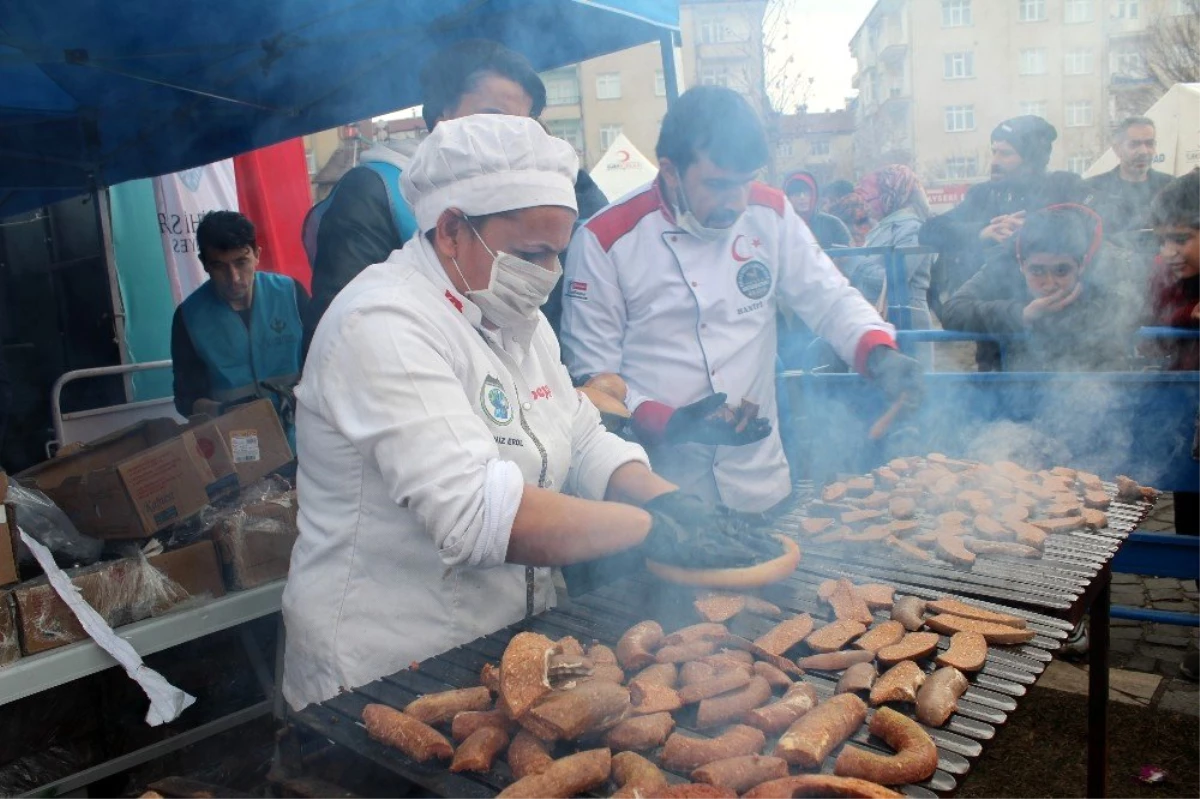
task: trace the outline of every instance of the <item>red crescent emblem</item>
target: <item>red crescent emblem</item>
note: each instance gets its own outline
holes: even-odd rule
[[[623,151],[618,151],[619,158],[622,163],[626,162],[630,160],[630,155],[627,151],[621,150]]]
[[[731,254],[733,259],[739,263],[748,261],[753,256],[739,254],[738,245],[746,237],[739,234],[734,240],[731,247]]]

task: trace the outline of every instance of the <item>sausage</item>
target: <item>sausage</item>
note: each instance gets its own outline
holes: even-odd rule
[[[677,692],[671,688],[656,682],[645,682],[635,679],[629,684],[629,690],[631,703],[630,712],[634,715],[648,715],[663,712],[672,712],[682,707],[682,703]]]
[[[872,610],[890,608],[894,600],[894,588],[888,585],[876,583],[870,583],[855,586],[855,591]]]
[[[1010,540],[1015,536],[1012,532],[997,520],[988,515],[978,514],[973,518],[973,525],[977,537],[990,540],[999,541]]]
[[[1027,624],[1025,620],[1013,615],[989,610],[958,600],[948,597],[942,597],[927,604],[928,611],[939,614],[952,614],[956,616],[1000,624],[1020,629],[1026,628]]]
[[[612,756],[612,777],[620,789],[612,795],[614,799],[642,799],[646,797],[658,796],[660,791],[667,787],[668,783],[664,774],[655,764],[638,754],[626,751]]]
[[[671,785],[664,789],[655,793],[656,799],[737,799],[737,794],[731,790],[706,784],[686,783],[682,784]]]
[[[809,517],[801,520],[800,524],[802,532],[808,535],[817,535],[825,531],[828,527],[834,523],[834,519],[821,517]]]
[[[485,663],[481,669],[480,674],[480,684],[488,689],[490,693],[494,695],[498,694],[500,689],[499,668],[491,663]]]
[[[548,655],[555,649],[555,643],[545,636],[530,632],[520,632],[510,641],[501,658],[499,678],[499,702],[512,719],[519,719],[550,690],[546,671]]]
[[[703,729],[717,726],[742,717],[746,712],[759,707],[768,701],[772,695],[770,686],[765,679],[755,676],[742,688],[719,696],[702,700],[699,704],[696,715],[696,729]]]
[[[1043,553],[1039,550],[1032,547],[1010,541],[1002,541],[986,540],[964,535],[962,539],[963,544],[968,550],[977,555],[993,554],[1032,559],[1040,559]]]
[[[450,768],[450,772],[486,772],[490,770],[496,758],[510,742],[506,729],[491,726],[480,728],[465,739],[455,753]]]
[[[966,549],[959,536],[945,532],[938,535],[935,542],[935,548],[939,556],[946,561],[959,565],[969,566],[973,564],[976,558],[975,554]]]
[[[981,670],[985,664],[988,646],[985,638],[978,632],[965,631],[955,633],[951,636],[949,648],[934,659],[937,664],[943,666],[951,666],[961,671],[973,672]]]
[[[607,749],[596,749],[582,752],[553,761],[542,773],[527,776],[516,781],[498,794],[499,799],[526,799],[564,797],[573,797],[580,793],[590,791],[604,783],[611,773],[611,752]]]
[[[625,678],[624,672],[619,665],[611,663],[602,663],[593,665],[588,679],[606,681],[618,684],[623,683]]]
[[[727,634],[728,630],[724,625],[715,623],[701,623],[685,627],[663,638],[662,646],[676,646],[689,644],[699,641],[711,641],[721,638]]]
[[[716,666],[718,670],[738,666],[752,666],[755,657],[747,651],[740,649],[726,647],[711,655],[703,657],[703,661]],[[718,645],[728,643],[725,641],[720,641]]]
[[[981,633],[989,644],[1016,644],[1028,642],[1036,635],[1033,630],[1024,630],[993,622],[967,618],[951,614],[943,613],[931,617],[924,622],[931,629],[947,635],[963,631],[971,631]]]
[[[869,662],[875,658],[874,653],[864,650],[840,650],[835,652],[817,654],[801,658],[796,662],[799,667],[807,670],[826,671],[839,671],[857,664]]]
[[[901,799],[903,795],[878,784],[864,780],[823,774],[811,774],[789,777],[764,783],[743,794],[743,799],[792,799],[796,797],[818,797],[826,799],[843,797],[865,799]]]
[[[875,652],[882,648],[899,642],[904,636],[906,628],[900,621],[890,620],[875,625],[854,642],[853,646],[868,652]]]
[[[673,689],[677,683],[679,670],[675,664],[662,664],[654,663],[636,674],[630,681],[630,686],[634,681],[639,682],[643,685],[657,684]]]
[[[999,514],[1000,520],[1006,524],[1010,524],[1014,522],[1022,522],[1028,519],[1030,514],[1027,506],[1017,504],[1013,504],[1003,507]]]
[[[682,663],[700,658],[713,653],[716,648],[716,642],[709,640],[696,640],[689,643],[666,645],[656,651],[655,656],[656,661],[660,663]]]
[[[743,725],[733,725],[721,735],[714,738],[706,739],[688,737],[676,732],[668,738],[662,752],[662,766],[672,771],[688,773],[708,763],[730,757],[759,753],[765,745],[766,739],[762,731]]]
[[[840,520],[842,524],[853,526],[884,518],[885,512],[881,510],[871,510],[861,510],[847,511],[840,514]]]
[[[774,753],[791,764],[810,769],[818,768],[831,751],[856,731],[866,717],[867,706],[860,698],[852,694],[841,694],[833,697],[802,716],[787,729],[778,741]]]
[[[889,506],[890,497],[889,493],[880,491],[874,491],[856,502],[858,505],[864,508],[871,509],[881,509]]]
[[[605,728],[619,720],[630,708],[630,690],[615,683],[604,681],[587,681],[573,689],[552,695],[532,708],[520,720],[521,724],[543,740],[573,740],[593,731]]]
[[[487,711],[464,711],[454,716],[451,728],[451,736],[455,742],[462,742],[479,729],[487,727],[494,727],[507,731],[511,723],[506,714],[501,710],[491,710]]]
[[[404,712],[410,716],[432,726],[450,721],[459,713],[467,711],[482,711],[492,707],[492,696],[486,687],[477,687],[450,690],[424,695],[411,702],[404,708]]]
[[[893,535],[892,537],[884,539],[884,544],[898,551],[908,557],[921,562],[927,562],[933,559],[931,555],[916,545]]]
[[[643,621],[630,628],[621,636],[616,648],[617,663],[624,669],[629,670],[643,669],[655,662],[654,650],[664,637],[663,630],[657,621]]]
[[[904,596],[897,599],[893,606],[891,618],[901,623],[907,630],[911,632],[920,630],[924,623],[923,618],[926,607],[926,602],[916,597]]]
[[[1108,525],[1108,518],[1105,512],[1090,508],[1084,508],[1083,517],[1086,528],[1094,530],[1105,529]]]
[[[753,670],[755,674],[765,679],[772,688],[789,688],[793,683],[793,678],[779,668],[768,662],[758,661],[753,664]]]
[[[619,723],[607,733],[605,741],[609,748],[614,751],[636,750],[641,751],[652,749],[663,744],[674,728],[675,722],[669,712],[661,712],[627,719]]]
[[[864,497],[874,492],[875,485],[873,477],[865,476],[852,478],[846,481],[847,495],[858,497]]]
[[[825,487],[822,491],[821,496],[822,501],[830,503],[839,501],[847,495],[847,485],[843,482],[834,482]]]
[[[507,753],[507,761],[515,779],[519,780],[525,777],[542,773],[554,761],[549,752],[549,745],[526,730],[519,730],[513,738]]]
[[[913,467],[908,460],[901,458],[894,458],[888,462],[887,466],[899,474],[907,474]]]
[[[750,656],[750,661],[763,661],[785,673],[798,677],[803,675],[803,671],[796,667],[794,663],[786,658],[768,651],[764,649],[757,644],[739,636],[730,635],[722,642],[729,647],[742,651]]]
[[[693,704],[712,697],[729,692],[747,685],[751,679],[751,675],[745,671],[729,669],[724,671],[720,671],[711,678],[685,686],[678,693],[680,699],[683,704]]]
[[[1059,501],[1045,509],[1044,514],[1052,519],[1061,519],[1071,517],[1081,517],[1083,508],[1072,496],[1068,495],[1071,501]]]
[[[587,649],[586,656],[594,664],[598,666],[603,665],[620,665],[615,652],[610,647],[598,643],[594,643]]]
[[[745,610],[751,614],[773,618],[781,618],[783,611],[777,605],[755,596],[747,595],[745,598]]]
[[[909,498],[903,497],[892,497],[888,504],[889,513],[895,519],[910,519],[915,516],[917,507],[915,501]]]
[[[572,636],[565,636],[557,640],[556,645],[558,653],[568,656],[574,656],[581,657],[585,656],[585,650],[578,640]]]
[[[936,651],[939,637],[936,633],[926,632],[913,632],[907,634],[900,642],[880,649],[874,654],[882,666],[891,666],[906,660],[916,660],[927,657]]]
[[[900,483],[902,478],[895,470],[888,466],[876,468],[875,472],[876,478],[889,486],[893,487]]]
[[[853,746],[846,747],[838,756],[834,770],[836,775],[863,779],[882,784],[908,784],[926,780],[936,772],[938,758],[936,746],[927,732],[911,719],[889,708],[881,708],[874,714],[869,726],[870,732],[883,740],[897,752],[893,755],[883,755]]]
[[[956,668],[947,666],[935,670],[926,680],[918,692],[917,699],[917,717],[922,723],[936,727],[941,727],[957,708],[958,700],[969,686],[967,678]]]
[[[872,706],[878,706],[888,702],[915,702],[918,691],[925,679],[925,674],[916,663],[910,660],[904,660],[887,670],[877,679],[870,692],[870,702]]]
[[[860,622],[847,620],[838,620],[822,627],[809,634],[805,639],[806,645],[815,652],[833,652],[843,648],[846,644],[866,631],[866,625]]]
[[[754,641],[755,645],[772,654],[781,656],[788,650],[803,640],[813,631],[813,621],[811,615],[804,613],[780,623]]]
[[[444,759],[452,757],[454,750],[449,741],[429,725],[396,709],[380,704],[368,704],[363,711],[362,716],[368,735],[375,740],[398,749],[415,761],[422,762],[435,758]]]
[[[828,600],[834,612],[836,618],[840,620],[856,621],[868,625],[872,623],[873,617],[866,603],[856,592],[854,586],[850,581],[843,578],[838,580],[836,585]]]
[[[718,786],[740,793],[765,781],[782,778],[788,776],[788,764],[782,758],[754,754],[733,757],[711,762],[693,771],[690,778],[694,781]]]
[[[1045,532],[1050,534],[1067,532],[1082,529],[1084,525],[1083,517],[1080,515],[1038,520],[1033,520],[1031,524]]]
[[[971,517],[967,514],[961,511],[950,511],[939,514],[937,518],[939,527],[948,528],[958,527],[964,525]]]
[[[870,662],[863,662],[851,666],[844,671],[839,680],[836,687],[836,694],[848,693],[869,692],[878,674],[875,665]]]
[[[714,664],[704,661],[697,660],[684,663],[679,668],[680,681],[685,686],[691,685],[712,678],[716,673],[717,669]]]
[[[1022,521],[1007,521],[1009,528],[1014,532],[1016,543],[1042,550],[1048,535],[1046,531],[1030,523]]]
[[[781,699],[765,706],[748,711],[742,718],[742,722],[772,735],[783,731],[799,718],[817,706],[818,698],[814,687],[808,683],[797,682],[792,684]]]
[[[693,605],[700,616],[709,622],[720,623],[727,621],[745,609],[747,599],[742,595],[714,592],[710,592],[699,597],[693,601]]]

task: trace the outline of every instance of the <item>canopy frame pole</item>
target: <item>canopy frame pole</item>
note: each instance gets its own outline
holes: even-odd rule
[[[126,311],[121,290],[115,255],[115,248],[111,224],[111,210],[107,189],[98,188],[93,176],[91,195],[98,221],[104,252],[105,266],[108,280],[113,319],[114,340],[116,344],[121,364],[131,363],[126,334]],[[123,390],[126,404],[133,400],[133,381],[131,372],[123,375]]]
[[[666,100],[669,109],[679,96],[679,87],[675,56],[675,32],[670,30],[664,30],[660,35],[659,39],[661,58],[663,66]]]

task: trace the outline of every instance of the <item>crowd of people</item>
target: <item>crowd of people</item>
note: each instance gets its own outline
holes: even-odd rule
[[[738,565],[761,557],[741,514],[769,514],[788,498],[792,484],[781,438],[776,365],[787,357],[787,336],[804,331],[909,414],[921,404],[932,350],[901,353],[894,329],[941,327],[1019,337],[1003,361],[981,346],[980,369],[1111,369],[1134,356],[1117,336],[1139,324],[1197,325],[1198,172],[1170,182],[1153,171],[1153,124],[1138,118],[1119,126],[1114,144],[1122,166],[1092,181],[1046,170],[1056,131],[1037,116],[1007,120],[993,132],[992,181],[975,186],[952,212],[932,217],[921,181],[909,167],[894,164],[823,190],[809,172],[791,173],[778,190],[756,181],[770,158],[765,126],[743,96],[722,87],[695,86],[670,105],[656,145],[660,173],[652,183],[610,203],[588,177],[570,144],[549,135],[536,119],[545,103],[545,87],[525,59],[493,42],[469,41],[447,48],[421,73],[428,135],[409,157],[383,156],[349,171],[305,227],[313,265],[312,298],[292,279],[255,271],[260,252],[252,222],[234,211],[209,214],[197,230],[200,260],[212,279],[180,305],[171,334],[179,412],[212,412],[252,396],[273,399],[297,445],[300,531],[283,608],[288,629],[284,695],[298,708],[496,630],[555,601],[549,567],[581,567],[567,579],[598,580],[596,565],[630,553],[701,566]],[[614,377],[629,423],[616,436],[578,387],[600,376]],[[838,257],[846,247],[910,247],[919,243],[938,251],[907,257],[892,287],[884,255]],[[1194,343],[1159,355],[1175,368],[1196,368]],[[1162,244],[1156,257],[1144,247],[1147,226]]]

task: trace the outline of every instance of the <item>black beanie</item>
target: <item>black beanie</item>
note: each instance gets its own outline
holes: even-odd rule
[[[1025,115],[1006,120],[996,127],[991,135],[991,141],[1005,141],[1012,145],[1026,163],[1036,171],[1045,171],[1050,157],[1052,144],[1057,138],[1057,132],[1054,126],[1039,116]]]

